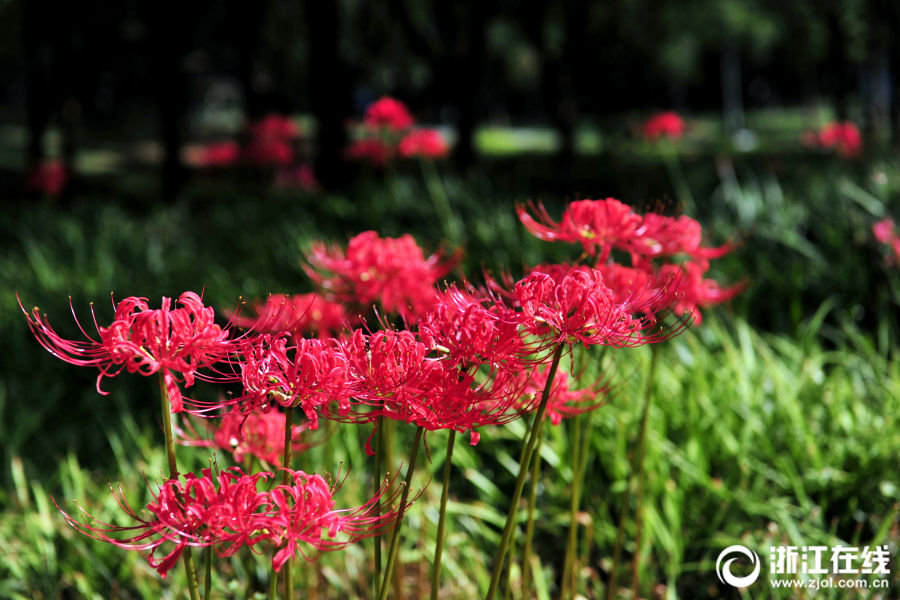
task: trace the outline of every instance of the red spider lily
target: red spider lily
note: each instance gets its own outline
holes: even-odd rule
[[[383,503],[393,504],[395,497],[384,495],[387,490],[384,485],[369,502],[355,509],[334,510],[333,488],[321,476],[288,470],[294,483],[279,486],[269,492],[258,490],[258,483],[274,476],[269,472],[247,474],[233,466],[214,477],[210,469],[204,469],[200,478],[192,473],[185,475],[185,481],[171,480],[164,483],[147,508],[153,517],[145,520],[125,501],[123,492],[112,492],[117,502],[137,524],[130,526],[118,526],[96,520],[82,509],[89,522],[84,524],[58,508],[70,524],[81,533],[121,548],[140,551],[149,550],[148,563],[164,578],[187,547],[214,547],[219,557],[231,556],[241,548],[265,543],[280,549],[272,561],[276,571],[299,549],[298,542],[303,542],[323,551],[339,549],[362,538],[380,534],[396,517],[395,510],[375,511]],[[156,553],[168,542],[176,545],[166,556],[157,558]]]
[[[343,303],[364,307],[377,303],[383,311],[398,314],[405,319],[412,320],[423,314],[431,307],[436,295],[434,284],[455,266],[459,257],[444,258],[439,252],[426,257],[411,235],[406,234],[398,238],[381,238],[375,231],[366,231],[351,239],[345,251],[319,243],[313,245],[310,250],[308,274],[324,293]]]
[[[657,278],[669,285],[673,283],[677,291],[677,302],[674,307],[675,312],[680,315],[688,315],[697,326],[703,322],[699,308],[721,303],[731,299],[744,289],[744,284],[738,284],[723,289],[715,280],[703,278],[708,266],[705,262],[688,261],[678,265],[665,265],[658,270]]]
[[[211,143],[201,147],[192,153],[189,157],[190,161],[196,166],[203,168],[220,168],[234,166],[239,162],[241,155],[241,151],[239,145],[233,141],[224,141],[222,142]]]
[[[587,388],[580,390],[569,390],[569,374],[562,370],[557,372],[551,388],[544,418],[550,420],[553,425],[559,425],[563,419],[594,410],[605,403],[609,389],[602,380]],[[525,381],[524,390],[526,397],[539,397],[546,385],[548,371],[547,367],[537,367],[517,374]],[[532,401],[529,410],[533,410],[536,403]]]
[[[333,496],[337,488],[328,484],[321,475],[310,475],[300,471],[281,469],[291,475],[292,484],[277,486],[270,494],[276,509],[269,526],[272,543],[280,549],[273,558],[273,567],[277,572],[298,550],[306,560],[311,560],[303,552],[298,542],[302,542],[322,551],[334,551],[364,538],[381,535],[397,518],[397,508],[385,509],[385,505],[393,507],[400,492],[399,486],[390,491],[392,482],[385,482],[367,503],[356,508],[335,510]]]
[[[340,343],[348,363],[354,400],[357,405],[369,405],[398,415],[419,391],[430,362],[426,357],[429,349],[410,332],[387,329],[366,335],[362,330],[355,330],[352,336]],[[359,418],[355,415],[353,420],[375,421],[377,414],[367,412]],[[348,416],[348,411],[339,408],[338,416]]]
[[[726,245],[716,248],[702,247],[702,228],[697,221],[687,216],[669,217],[650,212],[643,215],[635,214],[630,207],[613,198],[602,200],[585,200],[573,202],[567,206],[559,223],[555,222],[542,206],[532,206],[537,218],[531,216],[525,207],[518,205],[517,210],[520,219],[527,229],[538,238],[547,241],[579,242],[591,255],[598,254],[597,265],[606,262],[611,249],[631,251],[634,263],[650,258],[684,254],[694,259],[710,259],[719,258],[733,249],[733,245]]]
[[[73,341],[61,338],[36,308],[29,313],[20,305],[25,313],[29,326],[43,347],[56,357],[75,365],[96,367],[101,370],[97,380],[97,392],[105,394],[100,386],[103,377],[117,376],[123,369],[149,376],[161,372],[168,392],[173,414],[184,410],[182,395],[178,384],[183,382],[186,388],[193,385],[198,369],[222,360],[235,348],[235,340],[228,340],[228,331],[214,324],[214,309],[203,305],[201,298],[195,292],[184,292],[177,300],[178,308],[174,308],[171,298],[163,297],[160,309],[150,309],[146,298],[128,297],[117,304],[113,301],[115,313],[113,322],[107,327],[98,326],[91,304],[92,318],[100,339],[95,339],[88,335],[75,316],[76,323],[87,341]]]
[[[662,327],[660,317],[669,311],[665,305],[640,307],[641,314],[634,314],[635,307],[625,303],[617,303],[614,292],[604,283],[601,270],[582,266],[547,269],[550,273],[536,270],[515,284],[514,295],[522,311],[522,322],[527,332],[543,337],[553,343],[581,343],[585,345],[635,346],[662,341],[677,333],[681,328],[666,329]],[[671,300],[663,294],[663,300]]]
[[[263,336],[245,352],[241,364],[241,377],[246,392],[234,401],[241,404],[241,410],[246,413],[265,408],[273,401],[285,407],[299,406],[307,417],[310,429],[318,428],[318,409],[332,403],[337,404],[340,411],[347,411],[350,390],[348,380],[348,365],[342,349],[336,340],[300,339],[296,345],[289,346],[284,336]]]
[[[315,191],[319,189],[319,184],[311,166],[306,164],[303,164],[298,166],[285,168],[278,173],[276,180],[276,185],[280,188],[287,188],[304,190],[309,191]]]
[[[294,151],[289,141],[283,139],[271,138],[253,138],[244,150],[244,159],[251,164],[262,167],[269,166],[278,166],[283,167],[291,163],[294,157]]]
[[[449,152],[449,147],[443,136],[438,130],[432,129],[417,129],[404,136],[400,141],[398,146],[399,154],[406,158],[418,157],[428,159],[444,158]]]
[[[289,140],[300,136],[300,130],[295,121],[289,117],[276,114],[269,114],[249,126],[251,133],[255,138]]]
[[[379,417],[411,423],[429,430],[452,429],[462,433],[473,432],[473,444],[478,442],[478,434],[473,431],[477,427],[503,423],[513,419],[525,409],[517,403],[521,395],[522,382],[511,378],[506,369],[492,369],[477,382],[473,373],[459,370],[450,361],[428,357],[428,348],[409,331],[388,330],[365,334],[359,329],[343,344],[350,368],[352,399],[347,410],[325,408],[323,415],[337,420],[359,423],[375,423]],[[371,453],[368,443],[366,450]]]
[[[373,128],[385,128],[396,131],[407,129],[413,125],[415,121],[404,104],[396,99],[388,97],[383,97],[369,106],[364,117],[364,124]]]
[[[57,160],[50,160],[41,163],[32,168],[26,178],[25,185],[27,189],[53,197],[58,196],[65,187],[69,179],[69,173],[64,163]]]
[[[670,217],[650,212],[642,216],[640,225],[635,231],[633,236],[620,245],[633,253],[633,261],[637,264],[641,259],[680,254],[684,254],[694,259],[714,259],[723,256],[732,250],[734,246],[727,244],[716,248],[702,247],[702,228],[699,222],[687,216]]]
[[[347,157],[353,160],[367,161],[377,167],[382,168],[392,161],[396,153],[395,149],[393,145],[383,140],[375,138],[361,138],[353,141],[346,151]]]
[[[644,124],[642,128],[643,134],[645,138],[651,141],[655,141],[664,138],[675,140],[681,139],[686,129],[683,119],[674,111],[668,111],[652,115]]]
[[[900,264],[900,236],[898,236],[894,222],[889,216],[873,225],[873,234],[876,240],[887,246],[891,249],[892,254],[886,258],[886,264]]]
[[[613,198],[602,200],[584,200],[572,202],[565,210],[559,223],[553,220],[542,205],[530,205],[537,217],[530,216],[525,206],[517,205],[517,213],[522,223],[532,234],[544,241],[560,241],[574,243],[581,243],[585,251],[593,255],[600,251],[598,263],[605,262],[612,247],[620,247],[627,244],[634,236],[641,223],[641,218],[627,205]]]
[[[525,343],[519,333],[519,318],[514,311],[501,303],[489,298],[476,296],[473,292],[464,292],[452,285],[438,296],[432,308],[418,323],[419,336],[430,349],[444,352],[449,363],[466,368],[473,365],[488,365],[494,368],[504,364],[518,371],[535,349]]]
[[[233,316],[232,321],[236,326],[249,328],[266,333],[275,333],[288,332],[297,337],[308,334],[324,337],[330,337],[342,330],[346,329],[350,321],[343,305],[329,301],[316,294],[301,294],[290,296],[279,294],[273,294],[268,297],[264,303],[256,302],[252,308],[259,315],[255,317]]]
[[[152,515],[150,519],[142,518],[127,502],[121,489],[117,493],[110,487],[116,502],[137,525],[118,526],[95,519],[84,510],[80,509],[88,522],[82,522],[69,515],[56,505],[71,526],[83,534],[125,549],[141,551],[149,550],[148,563],[164,578],[180,557],[186,547],[222,544],[217,550],[220,556],[231,556],[243,545],[253,545],[271,537],[266,528],[273,512],[271,499],[268,494],[257,490],[258,481],[267,479],[273,475],[267,472],[244,474],[237,466],[223,471],[215,479],[209,469],[204,469],[200,478],[191,473],[184,476],[184,483],[174,479],[166,481],[147,508]],[[155,555],[166,542],[174,542],[176,547],[160,559]]]
[[[212,425],[207,419],[203,421],[207,434],[212,433],[213,439],[204,439],[196,430],[191,422],[187,422],[187,430],[177,430],[177,440],[181,445],[219,448],[231,452],[236,462],[241,462],[249,455],[257,458],[273,466],[280,467],[283,454],[286,416],[282,412],[271,410],[266,412],[253,412],[245,415],[238,411],[232,411],[224,415],[217,425]],[[308,425],[292,425],[291,441],[292,452],[297,453],[310,448],[313,444],[306,442],[303,433],[309,430]]]
[[[822,127],[818,134],[812,133],[804,137],[806,144],[834,150],[844,158],[857,158],[862,152],[862,136],[857,126],[851,122],[831,122]]]

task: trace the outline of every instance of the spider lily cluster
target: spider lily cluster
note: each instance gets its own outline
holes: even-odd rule
[[[113,494],[133,524],[119,525],[63,515],[80,532],[127,549],[145,552],[150,565],[163,576],[183,557],[191,586],[190,548],[212,548],[221,557],[232,556],[242,548],[270,548],[275,572],[309,549],[331,552],[360,539],[383,534],[411,504],[408,486],[421,433],[440,430],[469,435],[471,444],[478,444],[483,429],[534,414],[513,502],[516,506],[540,426],[595,409],[605,401],[609,386],[602,380],[581,390],[571,389],[572,379],[559,367],[561,356],[577,347],[631,347],[663,342],[700,318],[699,308],[733,297],[740,287],[722,287],[705,276],[710,262],[732,248],[702,246],[700,225],[691,218],[637,213],[616,199],[574,201],[556,222],[542,206],[518,207],[519,218],[530,232],[546,241],[580,244],[584,251],[580,263],[537,265],[519,279],[486,276],[483,283],[437,284],[458,266],[459,255],[425,254],[410,235],[385,239],[372,230],[358,235],[344,248],[315,244],[309,252],[307,272],[317,288],[317,294],[276,296],[234,313],[226,325],[215,324],[214,311],[193,291],[162,300],[159,308],[151,308],[147,299],[131,297],[113,303],[114,319],[101,326],[92,307],[90,329],[78,324],[84,339],[70,341],[58,334],[38,308],[23,311],[36,338],[50,353],[71,364],[98,368],[97,390],[102,394],[101,381],[126,371],[160,378],[169,479],[151,488],[153,498],[144,511],[134,510],[118,492]],[[369,453],[388,420],[415,426],[418,431],[404,486],[392,486],[379,459],[373,469],[374,495],[360,507],[338,508],[339,486],[320,475],[291,469],[292,453],[328,440],[312,438],[325,421],[371,427]],[[184,445],[225,449],[243,466],[179,475],[172,446],[176,439]],[[186,394],[196,383],[241,385],[241,394],[221,394],[216,401],[190,399]],[[411,126],[389,105],[371,113],[372,123],[385,127]],[[249,456],[272,468],[251,472]],[[394,560],[389,558],[384,579],[388,579]],[[391,316],[400,319],[404,327],[390,325]],[[503,564],[505,540],[496,560]]]

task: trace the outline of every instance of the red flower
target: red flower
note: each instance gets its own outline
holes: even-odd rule
[[[263,167],[268,166],[285,166],[291,163],[294,157],[294,151],[289,141],[283,139],[267,138],[253,138],[244,151],[244,157],[246,161],[254,165]]]
[[[269,471],[248,475],[235,466],[214,476],[210,470],[205,468],[199,478],[192,473],[186,474],[184,483],[174,480],[166,481],[147,508],[152,518],[144,519],[127,503],[121,491],[113,494],[117,502],[138,525],[118,526],[96,520],[82,510],[90,522],[86,523],[72,517],[57,507],[69,523],[79,532],[125,549],[150,551],[146,559],[164,578],[186,548],[214,546],[218,556],[232,556],[241,548],[266,543],[280,549],[272,560],[276,572],[298,550],[300,541],[323,551],[336,550],[365,537],[380,534],[396,518],[396,509],[375,512],[384,501],[392,505],[397,493],[385,498],[386,486],[382,486],[368,503],[353,509],[334,510],[333,488],[321,476],[288,470],[293,484],[278,486],[270,492],[258,491],[258,483],[274,476]],[[175,543],[174,549],[160,559],[154,555],[168,542]]]
[[[256,302],[251,309],[257,313],[258,317],[232,316],[232,322],[237,326],[250,328],[265,333],[275,333],[288,332],[297,337],[301,337],[305,334],[324,337],[330,337],[346,328],[350,321],[343,304],[329,301],[315,293],[289,296],[281,294],[271,294],[264,303]]]
[[[322,551],[338,550],[361,539],[382,534],[396,519],[397,509],[384,510],[382,504],[393,504],[400,490],[399,486],[386,497],[389,486],[386,482],[366,504],[352,509],[334,509],[333,495],[337,488],[328,484],[322,476],[287,469],[292,478],[292,484],[277,486],[270,494],[276,510],[269,525],[271,539],[276,548],[280,548],[273,558],[273,567],[277,571],[298,551],[303,552],[298,542],[302,542]]]
[[[470,372],[458,369],[451,361],[428,357],[428,348],[409,331],[384,330],[367,335],[358,330],[344,345],[350,368],[352,383],[352,400],[347,411],[328,414],[330,418],[357,423],[373,423],[380,417],[411,423],[429,430],[452,429],[462,433],[472,432],[472,444],[477,443],[479,437],[474,428],[507,422],[526,409],[520,402],[523,382],[511,377],[508,368],[492,368],[481,374],[478,383]]]
[[[517,206],[517,213],[524,226],[535,236],[546,241],[561,241],[581,244],[588,253],[595,254],[601,252],[597,262],[605,262],[611,248],[615,246],[621,247],[631,240],[641,223],[641,218],[627,205],[613,198],[602,200],[583,200],[573,202],[567,206],[559,223],[553,220],[542,205],[530,207],[536,214],[536,218],[531,216],[523,205]]]
[[[399,151],[400,155],[407,158],[416,157],[428,159],[443,158],[448,154],[449,148],[441,133],[437,130],[433,129],[419,129],[409,133],[402,138],[399,143]]]
[[[254,412],[245,415],[238,411],[232,411],[224,415],[216,427],[207,420],[203,421],[205,429],[213,434],[213,439],[204,439],[188,421],[189,432],[178,430],[178,441],[181,445],[219,448],[231,452],[236,462],[242,462],[247,455],[255,457],[271,465],[280,466],[284,449],[285,413],[273,410],[266,412]],[[309,428],[305,425],[292,425],[292,452],[296,453],[308,449],[311,445],[301,440],[301,436]]]
[[[643,133],[646,138],[651,141],[655,141],[661,138],[667,138],[673,140],[677,140],[681,138],[685,131],[685,124],[682,118],[676,113],[671,111],[654,114],[643,124]]]
[[[701,247],[702,229],[700,223],[688,216],[670,217],[650,212],[642,216],[640,225],[635,231],[633,236],[621,245],[636,255],[633,259],[635,263],[646,258],[684,254],[694,259],[703,260],[719,258],[732,250],[733,246],[727,244],[717,248]]]
[[[439,252],[425,258],[422,250],[408,233],[398,238],[381,238],[375,231],[366,231],[352,238],[345,251],[338,248],[329,248],[320,243],[313,245],[308,259],[311,266],[306,272],[324,293],[343,303],[367,308],[376,302],[385,312],[396,313],[405,319],[412,320],[426,312],[432,305],[436,296],[435,283],[455,266],[457,258],[445,259]]]
[[[334,402],[345,411],[350,393],[347,360],[336,340],[300,339],[296,345],[288,346],[287,341],[283,336],[264,336],[247,351],[241,364],[242,377],[245,393],[236,400],[244,413],[267,408],[272,401],[286,407],[300,406],[308,420],[310,429],[318,428],[318,410]]]
[[[522,323],[528,332],[543,337],[553,343],[581,343],[585,345],[634,346],[663,341],[681,330],[680,323],[669,330],[660,322],[669,311],[674,300],[671,294],[660,294],[652,305],[643,304],[639,306],[626,302],[619,303],[613,291],[605,284],[600,270],[582,266],[569,267],[554,264],[550,269],[540,267],[515,284],[514,295],[522,311]]]
[[[201,147],[196,153],[193,159],[193,163],[200,167],[211,168],[216,168],[229,167],[237,164],[240,158],[240,148],[236,142],[232,141],[225,141],[208,144]]]
[[[256,138],[266,139],[289,140],[300,136],[300,130],[295,121],[289,117],[276,114],[268,114],[250,126],[251,134]]]
[[[677,293],[678,300],[674,308],[677,314],[691,316],[695,324],[699,325],[703,322],[699,308],[721,303],[733,298],[745,287],[742,283],[724,289],[714,280],[703,277],[709,265],[703,261],[687,261],[679,265],[663,265],[656,276],[660,281],[660,285],[673,286]]]
[[[556,374],[550,392],[544,418],[550,420],[553,425],[559,425],[563,418],[567,418],[593,410],[605,403],[608,390],[606,385],[601,381],[587,388],[580,390],[569,390],[569,374],[563,370],[559,370]],[[548,373],[548,368],[535,367],[518,375],[525,381],[524,392],[527,397],[538,399],[542,393],[545,386]],[[529,410],[534,410],[537,405],[536,399],[529,402]]]
[[[27,176],[25,184],[27,189],[53,197],[58,196],[65,187],[69,179],[69,173],[65,166],[61,161],[55,160],[48,160],[34,167]]]
[[[346,152],[349,159],[356,160],[360,160],[367,161],[380,168],[385,166],[393,160],[395,154],[395,150],[393,146],[385,141],[375,138],[364,138],[353,141],[351,145]]]
[[[383,97],[369,106],[364,117],[364,124],[373,128],[384,128],[397,131],[406,129],[410,127],[414,124],[414,120],[405,105],[401,102],[395,99],[388,97]]]
[[[862,138],[858,128],[853,122],[831,122],[822,127],[817,134],[806,133],[803,141],[809,145],[835,150],[842,158],[856,158],[862,153]]]
[[[294,167],[289,167],[284,169],[279,172],[276,180],[276,186],[283,188],[294,188],[309,191],[315,191],[320,187],[312,169],[309,165],[304,164]]]
[[[462,365],[466,368],[475,365],[488,365],[495,368],[502,364],[518,370],[534,350],[523,341],[519,333],[519,319],[515,311],[492,299],[479,297],[470,292],[460,291],[454,284],[438,296],[432,308],[418,323],[419,335],[428,347],[446,353],[446,360],[453,365]]]
[[[214,323],[214,309],[204,306],[199,296],[193,292],[184,292],[176,302],[181,306],[173,309],[171,299],[163,297],[160,309],[150,309],[145,298],[129,297],[116,304],[114,320],[107,328],[97,325],[92,306],[92,315],[99,339],[91,338],[75,317],[79,328],[88,340],[84,341],[67,340],[58,335],[36,307],[29,314],[23,307],[29,326],[42,346],[58,358],[75,365],[96,367],[101,370],[97,380],[97,392],[105,394],[99,386],[103,378],[117,375],[124,369],[146,375],[162,372],[171,403],[171,410],[174,414],[183,410],[183,399],[178,385],[182,380],[186,387],[192,386],[198,369],[219,361],[231,352],[236,343],[228,340],[228,332]],[[180,381],[174,373],[181,373]]]
[[[876,223],[873,227],[873,234],[876,240],[889,247],[892,252],[890,256],[886,257],[886,264],[900,264],[900,235],[899,237],[894,223],[890,216]]]

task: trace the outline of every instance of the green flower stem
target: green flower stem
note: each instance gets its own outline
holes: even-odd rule
[[[663,161],[669,176],[670,180],[676,191],[676,197],[682,206],[682,210],[692,214],[696,212],[696,205],[683,171],[680,162],[677,149],[674,145],[670,148],[668,148],[662,153]]]
[[[437,214],[442,224],[445,236],[452,241],[458,243],[462,236],[462,226],[457,216],[453,213],[444,187],[433,161],[429,159],[423,159],[418,161],[428,190]]]
[[[384,420],[384,416],[379,416],[376,421],[375,440],[375,468],[373,480],[374,486],[374,494],[378,493],[384,477],[384,438],[383,434]],[[374,586],[373,595],[377,596],[378,586],[380,581],[382,566],[382,540],[380,535],[373,537],[374,549],[374,571],[373,584]],[[375,509],[375,514],[376,520],[380,515],[380,503],[378,503]]]
[[[160,372],[159,380],[161,401],[162,418],[169,471],[169,480],[177,479],[179,475],[177,467],[171,423],[170,403],[163,373]],[[186,546],[183,551],[182,556],[188,583],[188,589],[191,600],[199,600],[199,592],[196,571],[192,558],[191,546]]]
[[[294,410],[292,406],[285,409],[285,424],[284,443],[283,462],[282,485],[291,485],[291,476],[287,470],[290,469],[292,461],[292,433]],[[284,586],[284,596],[285,600],[290,600],[293,596],[293,586],[292,571],[293,557],[290,556],[284,566],[285,567]]]
[[[419,447],[424,433],[424,428],[419,426],[416,431],[416,435],[413,444],[408,465],[397,518],[393,529],[391,541],[388,552],[387,560],[378,598],[380,600],[386,600],[390,582],[392,576],[397,555],[399,551],[399,535],[409,493]]]
[[[492,600],[497,590],[503,570],[504,559],[511,539],[526,477],[529,471],[530,463],[542,425],[551,388],[560,360],[565,343],[560,343],[554,352],[546,384],[542,394],[540,403],[525,442],[525,449],[513,493],[502,538],[495,559],[490,587],[484,600]]]
[[[650,365],[648,370],[646,391],[640,426],[638,446],[636,458],[635,475],[637,482],[635,517],[635,551],[633,557],[631,587],[633,593],[632,597],[638,598],[640,557],[643,531],[642,508],[644,489],[644,462],[646,451],[646,436],[649,413],[653,396],[652,391],[658,352],[658,347],[654,345],[651,349]]]
[[[536,503],[537,489],[539,484],[541,459],[541,451],[545,435],[542,425],[535,451],[532,467],[528,505],[528,515],[526,524],[525,539],[522,557],[522,597],[527,598],[530,590],[531,580],[531,562],[534,528],[534,518]],[[507,573],[507,593],[510,589],[509,580],[512,568],[512,560],[510,560]]]
[[[268,600],[277,600],[277,592],[278,574],[273,567],[270,572],[269,587],[268,596]]]
[[[581,482],[579,481],[582,437],[588,437],[588,431],[582,432],[582,420],[581,415],[575,415],[573,419],[573,428],[572,461],[573,476],[570,497],[570,519],[562,575],[562,582],[559,596],[561,600],[571,597],[574,593],[576,585],[573,566],[577,533],[577,515],[580,503]]]
[[[212,552],[212,546],[207,546],[205,549],[205,568],[204,591],[203,598],[208,599],[210,598],[211,586],[211,574]]]
[[[441,496],[438,526],[436,543],[431,576],[431,589],[430,596],[431,600],[437,600],[439,595],[441,564],[446,521],[446,508],[448,500],[452,457],[456,434],[456,430],[450,430],[445,461],[443,477],[443,484]]]

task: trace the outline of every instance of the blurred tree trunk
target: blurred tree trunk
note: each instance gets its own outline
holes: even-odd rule
[[[305,9],[309,32],[309,74],[310,106],[317,120],[315,172],[318,179],[327,189],[344,189],[349,183],[350,168],[344,156],[347,140],[345,121],[352,113],[353,82],[350,70],[340,55],[340,20],[338,3],[318,0],[306,0]]]
[[[477,123],[482,90],[483,65],[485,58],[485,28],[489,13],[489,3],[477,0],[436,3],[437,26],[444,44],[444,52],[438,57],[435,68],[436,75],[435,80],[444,100],[457,110],[457,141],[454,150],[454,159],[459,167],[466,169],[475,163],[474,133]]]
[[[744,127],[743,95],[741,71],[740,52],[735,46],[727,46],[721,49],[720,66],[723,106],[723,122],[726,133],[732,133]]]
[[[185,139],[185,122],[189,100],[188,80],[185,70],[185,58],[191,48],[193,37],[204,12],[204,3],[177,3],[171,0],[163,0],[155,3],[140,3],[144,10],[148,32],[147,41],[149,48],[150,84],[157,103],[160,142],[163,152],[161,170],[163,199],[173,202],[188,179],[188,173],[180,155]]]
[[[540,66],[542,103],[547,117],[558,135],[559,143],[555,157],[558,173],[564,176],[563,186],[567,188],[574,171],[575,155],[575,129],[577,118],[577,106],[573,67],[581,61],[579,44],[585,35],[583,7],[581,1],[557,6],[561,13],[555,16],[560,20],[559,26],[565,33],[558,48],[550,47],[545,29],[547,23],[552,18],[551,11],[553,5],[531,0],[525,3],[522,11],[526,33],[534,47],[538,49],[541,62]]]
[[[30,170],[42,162],[44,156],[43,139],[50,117],[50,92],[47,80],[47,72],[49,68],[50,50],[44,35],[46,22],[42,17],[44,9],[39,1],[23,2],[23,33],[25,68],[25,81],[27,97],[27,116],[29,135],[26,170]]]

